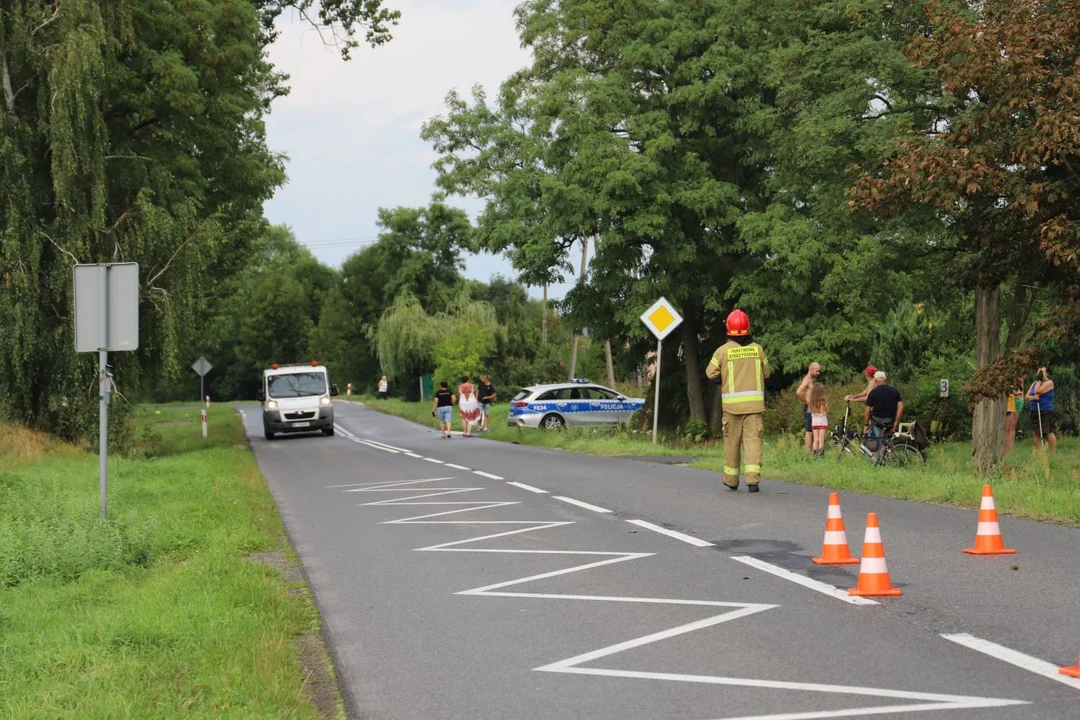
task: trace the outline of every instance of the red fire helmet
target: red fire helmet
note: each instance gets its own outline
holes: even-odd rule
[[[750,321],[748,315],[743,311],[739,309],[734,309],[728,316],[726,320],[727,334],[730,336],[744,336],[749,335],[750,327]]]

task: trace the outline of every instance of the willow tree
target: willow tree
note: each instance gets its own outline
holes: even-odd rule
[[[281,159],[265,145],[264,116],[273,98],[286,92],[285,79],[264,59],[274,17],[285,7],[311,8],[311,0],[195,0],[178,5],[150,0],[6,0],[0,7],[0,273],[0,409],[16,419],[75,439],[92,421],[94,370],[92,358],[74,354],[72,264],[137,260],[141,266],[139,352],[114,355],[120,392],[145,378],[176,374],[186,362],[181,350],[199,333],[200,301],[245,263],[247,246],[263,229],[262,204],[285,179]],[[345,53],[358,27],[367,27],[367,40],[377,45],[394,19],[377,0],[329,0],[324,18],[343,39]]]
[[[433,367],[434,348],[438,340],[437,330],[431,318],[413,293],[405,289],[397,297],[392,305],[384,310],[376,326],[370,333],[377,342],[378,356],[384,373],[389,377],[400,380],[415,374],[430,372]]]

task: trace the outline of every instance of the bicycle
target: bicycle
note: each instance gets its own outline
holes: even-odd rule
[[[829,444],[815,453],[815,458],[821,459],[834,456],[836,463],[856,457],[856,449],[873,464],[897,467],[903,467],[916,462],[925,464],[926,458],[923,452],[906,433],[894,433],[884,428],[882,434],[876,437],[865,437],[856,428],[849,428],[851,410],[850,401],[847,405],[842,424],[834,426]],[[869,443],[880,447],[868,447]]]

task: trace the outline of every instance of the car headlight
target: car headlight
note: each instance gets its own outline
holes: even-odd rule
[[[278,408],[278,404],[275,400],[271,400],[267,402],[267,409],[270,410],[277,410]]]
[[[329,406],[333,403],[329,397],[322,397],[320,400],[320,405],[323,406]]]

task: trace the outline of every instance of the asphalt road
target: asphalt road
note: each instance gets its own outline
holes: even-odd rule
[[[631,460],[607,459],[476,439],[441,440],[438,432],[349,403],[336,403],[338,436],[263,440],[259,416],[248,409],[245,420],[250,439],[315,594],[351,716],[364,719],[535,718],[655,718],[804,720],[840,717],[1044,718],[1080,718],[1080,683],[1056,675],[1056,666],[1075,662],[1080,646],[1078,530],[1002,518],[1003,534],[1015,557],[970,557],[960,552],[974,541],[976,513],[865,496],[843,495],[842,502],[853,553],[859,554],[866,511],[879,513],[892,581],[905,595],[856,606],[840,591],[856,584],[858,567],[815,567],[824,528],[827,491],[766,480],[758,495],[723,491],[716,474]]]

